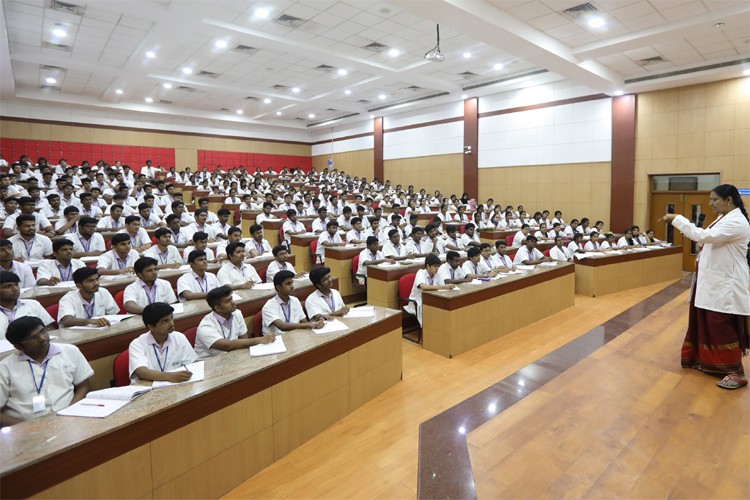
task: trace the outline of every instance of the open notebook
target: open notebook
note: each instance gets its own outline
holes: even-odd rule
[[[116,387],[89,392],[87,397],[77,403],[57,412],[60,416],[73,416],[93,418],[105,418],[124,406],[135,398],[153,389],[150,387],[129,385],[131,386]]]

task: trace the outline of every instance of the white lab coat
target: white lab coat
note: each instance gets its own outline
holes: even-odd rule
[[[737,207],[717,221],[712,227],[704,229],[698,228],[683,216],[679,215],[672,222],[673,226],[691,240],[703,244],[698,266],[698,278],[695,299],[695,307],[718,312],[750,316],[750,293],[748,289],[750,282],[750,271],[746,257],[750,235],[750,224]]]

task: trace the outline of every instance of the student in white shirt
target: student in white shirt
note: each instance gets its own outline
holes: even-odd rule
[[[158,243],[146,250],[143,254],[144,257],[150,257],[156,260],[158,263],[157,269],[177,269],[182,265],[183,259],[179,251],[175,246],[171,245],[171,231],[166,228],[160,228],[155,231],[154,235]]]
[[[570,253],[585,253],[585,248],[583,242],[583,235],[579,233],[576,233],[568,244],[567,248]]]
[[[228,286],[221,286],[208,292],[206,300],[212,311],[203,318],[197,328],[195,349],[199,357],[215,356],[227,352],[239,349],[244,349],[257,344],[272,343],[275,339],[275,335],[268,335],[264,337],[260,337],[260,332],[252,332],[255,336],[260,338],[250,338],[246,324],[242,314],[237,308],[233,298],[232,288]]]
[[[73,244],[73,256],[77,258],[85,256],[98,256],[102,254],[106,251],[106,247],[104,239],[101,234],[96,233],[97,220],[91,217],[82,217],[79,221],[77,226],[78,230],[74,233],[66,235],[66,238],[70,240]]]
[[[367,266],[379,264],[385,262],[396,263],[395,259],[386,259],[382,252],[379,249],[379,241],[377,237],[373,236],[368,236],[366,242],[366,248],[360,252],[358,267],[356,273],[358,276],[362,277],[362,281],[359,283],[364,285],[364,278],[366,275],[366,270]]]
[[[481,241],[477,233],[477,229],[475,223],[467,223],[464,228],[465,233],[461,237],[461,241],[464,248],[468,248],[471,246],[477,246],[481,245]]]
[[[17,233],[17,225],[16,221],[18,216],[23,214],[32,215],[35,220],[35,228],[38,233],[50,237],[55,235],[52,225],[44,214],[35,212],[35,202],[33,198],[24,196],[20,198],[19,203],[20,211],[17,211],[6,218],[2,226],[3,237],[8,238]]]
[[[412,230],[409,238],[405,245],[405,252],[414,256],[415,257],[423,257],[430,253],[432,253],[434,249],[434,243],[430,240],[423,240],[425,232],[424,229],[419,226],[415,226]],[[389,252],[391,248],[389,244]]]
[[[207,272],[208,264],[206,253],[200,250],[193,250],[188,255],[187,261],[191,268],[191,272],[183,275],[177,280],[177,296],[180,301],[204,299],[211,290],[220,286],[218,279],[213,273]]]
[[[436,274],[435,281],[436,285],[449,285],[464,283],[470,281],[460,264],[460,253],[453,251],[448,251],[446,254],[446,262],[440,266]]]
[[[240,228],[232,226],[227,232],[227,239],[220,240],[216,249],[217,258],[224,260],[227,258],[226,251],[226,247],[231,243],[238,242],[242,242],[242,231]],[[250,246],[250,242],[246,243],[246,248]],[[249,252],[245,252],[249,259],[250,257]]]
[[[140,253],[146,250],[152,246],[151,240],[146,230],[141,227],[141,221],[139,216],[128,216],[125,220],[125,228],[117,234],[127,234],[131,243],[131,248]]]
[[[67,328],[75,326],[94,326],[101,327],[110,326],[110,322],[102,316],[109,315],[115,315],[120,313],[120,309],[107,289],[100,287],[97,270],[89,267],[82,267],[74,272],[72,279],[76,286],[77,290],[72,290],[66,293],[60,300],[57,320],[59,325]]]
[[[453,288],[452,284],[443,285],[437,284],[436,275],[441,263],[440,258],[434,254],[428,254],[425,258],[425,267],[417,272],[415,279],[409,298],[410,303],[403,307],[405,311],[416,316],[419,322],[422,327],[422,292],[426,291],[449,290]]]
[[[12,272],[0,271],[0,339],[4,338],[5,332],[10,322],[18,318],[25,316],[35,316],[42,319],[43,323],[47,325],[53,324],[54,320],[41,305],[36,300],[30,299],[20,299],[20,278]]]
[[[215,234],[216,232],[212,225],[212,224],[207,223],[208,210],[204,208],[197,208],[194,213],[194,222],[190,223],[186,228],[191,237],[196,232],[205,232],[209,238],[209,242],[212,242],[216,240]]]
[[[562,236],[557,236],[555,239],[555,245],[550,250],[550,258],[555,261],[571,261],[573,257],[573,253],[564,246],[564,240]]]
[[[626,228],[622,237],[618,241],[616,246],[620,249],[630,249],[642,246],[638,240],[634,236],[632,228]]]
[[[646,240],[646,244],[649,245],[656,245],[662,242],[660,240],[656,238],[655,238],[653,229],[647,229],[646,234],[645,232]]]
[[[171,285],[168,281],[162,279],[158,279],[158,274],[157,267],[158,263],[155,259],[148,257],[141,257],[134,263],[134,270],[138,280],[126,287],[124,291],[123,304],[124,308],[128,313],[137,314],[141,314],[146,305],[156,302],[164,302],[169,304],[177,302],[177,298]]]
[[[272,249],[267,240],[263,238],[264,234],[263,227],[259,224],[255,224],[250,227],[250,232],[251,240],[245,245],[248,251],[248,255],[252,258],[263,255],[272,253]]]
[[[274,284],[277,294],[266,302],[262,309],[262,329],[264,336],[270,333],[278,334],[297,329],[313,329],[322,328],[325,320],[309,321],[306,317],[298,298],[291,295],[294,289],[294,274],[288,271],[280,271],[274,277]]]
[[[467,260],[461,265],[468,278],[474,279],[481,278],[487,278],[495,276],[498,272],[497,270],[491,268],[489,264],[482,259],[481,250],[479,247],[470,247],[467,251]]]
[[[520,247],[524,244],[525,240],[530,233],[530,227],[528,224],[524,224],[521,226],[521,230],[515,233],[512,243],[511,247]]]
[[[291,236],[306,233],[305,225],[297,220],[297,211],[293,208],[286,211],[287,219],[288,220],[283,223],[282,228],[284,235],[284,240],[287,246],[291,245]]]
[[[600,242],[600,250],[605,251],[612,251],[618,249],[618,245],[615,241],[616,237],[613,233],[605,233],[605,241]]]
[[[297,273],[291,263],[287,262],[288,254],[288,250],[283,245],[277,245],[273,250],[274,259],[268,266],[266,270],[266,283],[273,283],[273,278],[277,272],[284,270],[289,271],[295,274],[295,280],[303,276],[304,272]]]
[[[83,399],[91,388],[89,380],[94,372],[78,348],[74,345],[51,343],[48,331],[39,317],[21,317],[8,326],[7,339],[17,350],[0,362],[0,426],[4,427],[57,412]]]
[[[97,229],[103,231],[118,230],[124,228],[125,219],[123,216],[123,205],[112,205],[110,208],[109,215],[101,218],[97,224]]]
[[[132,384],[141,381],[165,381],[177,383],[188,381],[193,375],[185,366],[196,361],[197,355],[190,343],[183,333],[174,331],[174,308],[167,304],[162,302],[153,302],[144,308],[142,314],[143,324],[150,330],[132,341],[129,346],[129,373]]]
[[[130,235],[123,233],[117,233],[112,236],[112,246],[110,251],[104,253],[99,259],[97,264],[99,275],[108,275],[131,274],[133,271],[133,267],[139,256],[138,252],[131,249],[130,242]]]
[[[13,249],[16,259],[20,261],[29,260],[40,260],[48,258],[52,255],[52,243],[50,239],[44,235],[36,234],[35,225],[35,218],[31,215],[23,214],[17,217],[17,225],[19,233],[9,238],[13,245]]]
[[[352,229],[347,232],[346,237],[346,242],[353,244],[360,244],[365,243],[367,237],[364,229],[362,223],[362,219],[359,217],[353,217],[351,220]]]
[[[571,238],[577,233],[583,234],[583,231],[579,229],[579,221],[576,219],[572,219],[569,226],[566,227],[564,231],[564,236]]]
[[[64,217],[55,223],[55,233],[58,235],[63,235],[75,233],[77,230],[77,224],[80,219],[80,212],[78,207],[74,205],[65,207],[64,212],[63,210]]]
[[[337,221],[334,220],[327,222],[326,231],[319,235],[316,253],[321,264],[325,261],[325,248],[328,247],[344,246],[345,244],[338,232],[339,226]]]
[[[399,229],[395,228],[391,228],[388,232],[388,241],[385,242],[383,246],[383,253],[386,258],[396,260],[404,260],[410,258],[414,258],[415,254],[408,253],[405,246],[401,242],[401,233]]]
[[[553,225],[556,223],[560,223],[561,227],[565,227],[565,221],[564,221],[562,212],[558,210],[557,209],[554,213],[554,217],[552,220]]]
[[[586,242],[584,246],[584,252],[592,252],[599,251],[600,249],[599,235],[596,230],[592,230],[589,241]]]
[[[448,225],[446,228],[446,233],[442,239],[439,245],[439,253],[447,253],[448,250],[459,251],[465,250],[460,237],[458,237],[457,226],[453,225]]]
[[[183,249],[191,244],[191,237],[190,233],[186,227],[180,225],[180,218],[175,214],[169,214],[166,218],[167,229],[169,230],[171,238],[171,245],[172,245],[179,249]]]
[[[349,312],[350,308],[345,305],[339,291],[331,288],[331,283],[330,268],[323,266],[319,266],[313,268],[310,272],[310,280],[317,290],[309,295],[305,302],[305,309],[310,319],[314,321],[321,319],[330,320],[337,316],[343,316]]]
[[[506,254],[507,246],[505,240],[496,240],[495,245],[496,253],[492,257],[493,268],[501,271],[502,272],[507,272],[514,269],[513,260]]]
[[[271,213],[274,206],[272,202],[266,200],[263,204],[262,212],[257,216],[255,222],[260,225],[263,221],[268,220],[274,220],[275,218]]]
[[[324,207],[322,207],[317,210],[318,217],[312,221],[312,231],[317,234],[325,232],[327,225],[328,220],[327,213],[327,209]]]
[[[216,275],[221,285],[230,285],[234,290],[251,288],[254,284],[262,282],[257,272],[253,266],[244,264],[245,254],[245,245],[242,241],[228,244],[226,249],[228,261],[220,269]]]
[[[68,239],[56,240],[53,244],[53,251],[54,259],[46,259],[41,262],[37,271],[37,286],[46,286],[55,285],[61,282],[69,282],[73,281],[73,275],[75,271],[85,266],[84,262],[72,258],[73,254],[73,243],[69,240]]]
[[[517,265],[521,264],[526,265],[535,265],[544,262],[550,262],[552,258],[543,256],[543,253],[536,249],[537,239],[533,236],[528,236],[526,239],[525,245],[518,250],[514,259],[514,264]]]
[[[0,239],[0,271],[7,271],[15,274],[20,278],[20,288],[29,288],[36,285],[36,280],[30,265],[25,263],[19,262],[14,259],[14,254],[13,245],[11,241],[7,239]]]

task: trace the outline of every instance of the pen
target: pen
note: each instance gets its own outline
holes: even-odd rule
[[[187,368],[186,365],[183,364],[182,366],[185,371],[190,372]]]
[[[81,403],[82,406],[91,406],[100,407],[104,407],[106,406],[105,404],[101,404],[85,403]]]

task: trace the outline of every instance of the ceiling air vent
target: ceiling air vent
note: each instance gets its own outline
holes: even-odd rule
[[[196,89],[191,87],[185,86],[180,86],[176,87],[176,90],[179,90],[187,92],[195,92],[196,90]]]
[[[49,71],[54,72],[63,73],[67,72],[67,69],[62,67],[47,65],[40,65],[40,70],[45,71]]]
[[[404,89],[415,92],[419,91],[424,90],[422,87],[414,85],[412,85]]]
[[[279,84],[277,84],[271,87],[275,90],[282,91],[288,89],[289,87],[285,85]]]
[[[325,72],[330,72],[334,70],[336,68],[330,65],[322,64],[312,69],[314,69]]]
[[[42,43],[42,47],[52,49],[64,51],[68,52],[72,52],[72,47],[68,45],[52,43],[52,42],[45,41]]]
[[[244,99],[246,100],[253,101],[255,102],[260,101],[260,98],[252,96],[247,96]]]
[[[656,64],[663,62],[667,62],[666,61],[663,57],[659,56],[654,56],[656,57],[644,58],[646,59],[641,59],[637,62],[642,66],[646,66]]]
[[[365,99],[361,99],[357,101],[358,103],[367,104],[371,103],[371,101]]]
[[[466,72],[459,73],[459,77],[460,76],[466,79],[472,79],[480,76],[475,73],[468,71],[464,71]]]
[[[308,119],[300,117],[295,117],[294,119],[297,121],[301,121],[305,122],[309,120]]]
[[[376,53],[380,53],[384,51],[388,48],[386,45],[377,42],[373,42],[363,47],[365,49]]]
[[[198,76],[205,77],[215,79],[220,75],[217,73],[206,71],[201,71],[196,74],[196,76]]]
[[[596,7],[590,3],[585,3],[563,10],[562,12],[571,18],[576,19],[589,15],[599,11]]]
[[[254,47],[241,44],[239,44],[235,48],[231,49],[236,52],[244,54],[249,55],[257,53],[260,49]]]
[[[159,103],[164,104],[173,104],[173,101],[169,100],[159,100]]]
[[[59,92],[60,91],[60,87],[59,86],[49,85],[40,85],[38,88],[41,90],[51,91],[55,91]]]
[[[326,111],[331,112],[335,112],[338,110],[334,108],[327,108]]]
[[[50,5],[50,9],[57,10],[67,12],[75,15],[82,16],[85,10],[85,7],[80,6],[55,0],[51,0]]]
[[[273,22],[280,25],[292,28],[297,28],[307,21],[293,16],[283,14],[273,21]]]

